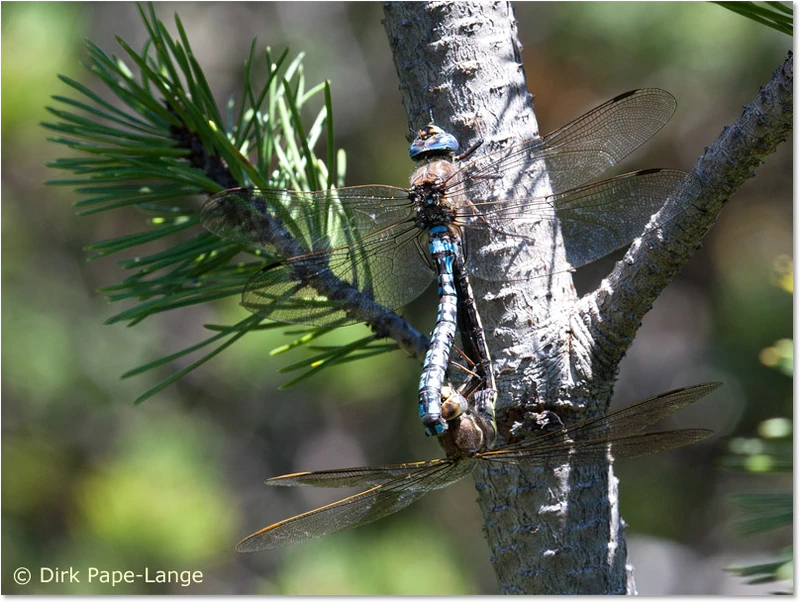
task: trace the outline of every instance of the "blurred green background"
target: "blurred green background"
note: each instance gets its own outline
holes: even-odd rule
[[[165,370],[120,382],[122,372],[207,337],[203,323],[230,323],[246,314],[234,301],[163,314],[135,327],[103,326],[103,321],[124,307],[111,307],[94,291],[123,277],[113,259],[87,263],[83,244],[144,229],[146,220],[132,209],[76,219],[70,205],[81,198],[70,189],[44,186],[45,180],[62,176],[42,164],[65,154],[39,125],[53,94],[74,96],[56,77],[59,72],[100,90],[81,65],[85,37],[119,55],[115,33],[139,49],[147,38],[134,3],[13,3],[2,5],[2,362],[2,593],[145,593],[376,594],[493,593],[497,590],[470,480],[433,494],[402,513],[353,532],[257,555],[237,555],[232,549],[238,539],[272,522],[338,498],[336,492],[266,489],[263,478],[291,471],[424,459],[439,455],[438,445],[421,434],[414,402],[419,365],[400,352],[333,370],[288,391],[277,390],[289,377],[275,371],[300,356],[268,357],[268,350],[292,337],[271,331],[250,335],[160,395],[135,408],[131,400],[169,373]],[[785,59],[791,39],[709,3],[521,3],[515,6],[527,74],[542,132],[551,131],[619,92],[647,86],[666,88],[680,100],[672,122],[623,168],[672,167],[688,169]],[[620,406],[673,387],[709,380],[723,380],[727,386],[668,425],[712,427],[722,437],[753,434],[761,419],[791,414],[792,389],[789,377],[758,363],[761,350],[792,334],[792,297],[770,281],[776,257],[792,254],[792,149],[785,143],[732,199],[703,247],[655,304],[623,365],[614,402]],[[160,3],[156,12],[174,33],[173,12],[177,11],[219,101],[236,92],[251,38],[278,50],[305,51],[308,82],[332,80],[337,146],[348,150],[348,183],[404,184],[408,176],[406,122],[378,3]],[[742,540],[731,534],[729,492],[790,489],[792,476],[757,478],[722,472],[717,466],[722,447],[720,437],[708,444],[620,465],[623,510],[640,594],[760,593],[774,586],[746,586],[722,568],[769,557],[772,550],[792,542],[787,532]],[[109,570],[200,570],[202,585],[87,584],[85,570],[91,566]],[[421,331],[430,331],[436,314],[433,289],[404,312]],[[82,569],[81,584],[38,584],[39,567]],[[585,269],[578,281],[594,282],[610,269],[612,260]],[[22,565],[37,573],[31,585],[17,586],[10,575]],[[327,340],[345,341],[365,333],[360,325],[334,333]]]

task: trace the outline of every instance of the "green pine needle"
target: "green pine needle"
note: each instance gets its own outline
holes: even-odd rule
[[[793,11],[791,6],[780,2],[765,2],[735,1],[733,2],[713,2],[713,3],[761,24],[765,25],[790,36],[793,36]]]
[[[348,359],[351,354],[362,351],[375,341],[374,336],[368,336],[355,341],[349,344],[327,349],[313,357],[307,358],[279,370],[279,372],[284,373],[305,369],[307,370],[294,379],[282,385],[279,389],[285,389],[295,385],[307,379],[325,369],[353,359]],[[368,352],[368,356],[376,355],[384,350],[375,350],[375,353]]]
[[[733,524],[734,530],[742,537],[757,535],[784,527],[790,527],[793,523],[793,496],[791,491],[771,493],[747,493],[731,496],[731,501],[740,511]],[[793,450],[791,435],[782,437],[740,438],[734,439],[728,444],[732,453],[723,459],[726,468],[734,470],[762,473],[763,478],[769,478],[770,473],[793,472]],[[765,564],[727,569],[743,577],[753,577],[746,582],[750,584],[761,584],[792,579],[792,550],[790,549],[779,560]],[[760,432],[769,431],[760,427]]]
[[[760,493],[756,494],[740,494],[733,497],[733,502],[742,512],[733,525],[737,532],[743,536],[752,536],[793,524],[793,496],[789,493],[779,493],[767,494]]]
[[[771,562],[743,567],[733,567],[726,569],[727,571],[743,577],[748,578],[747,583],[752,585],[768,583],[772,583],[778,581],[791,581],[793,577],[793,553],[791,547],[782,553],[780,559]],[[789,592],[775,592],[778,593],[791,593]]]
[[[125,374],[123,378],[151,369],[215,342],[227,334],[234,333],[230,338],[195,362],[168,377],[136,398],[135,404],[141,403],[175,382],[196,368],[210,360],[250,331],[247,325],[256,324],[261,320],[258,316],[250,316],[231,329],[230,332],[223,332],[184,350],[141,367]]]
[[[221,112],[179,17],[174,17],[179,37],[173,39],[156,15],[153,4],[138,7],[150,39],[137,51],[119,36],[117,40],[124,53],[118,58],[87,40],[87,69],[107,91],[102,95],[72,78],[58,76],[76,97],[53,95],[54,106],[47,109],[56,121],[41,124],[55,135],[51,140],[69,149],[72,156],[55,160],[48,165],[69,175],[51,180],[49,184],[74,187],[81,198],[75,205],[78,215],[133,208],[146,215],[146,228],[140,232],[86,245],[90,260],[116,255],[127,274],[122,281],[102,288],[110,301],[134,301],[134,305],[108,319],[107,323],[125,322],[132,326],[157,313],[241,294],[247,280],[261,268],[279,258],[263,249],[245,248],[200,230],[198,215],[199,203],[211,194],[237,185],[312,190],[343,183],[345,159],[333,146],[332,107],[329,82],[307,87],[301,54],[290,60],[288,49],[275,56],[268,47],[259,59],[255,39],[246,60],[241,97],[228,99]],[[138,397],[137,403],[148,398],[225,349],[248,332],[275,328],[255,315],[235,325],[206,327],[219,332],[206,340],[125,373],[125,378],[158,368],[188,354],[206,349],[206,354]],[[328,365],[389,350],[392,346],[364,350],[373,337],[327,351],[303,364],[314,367],[294,383]],[[297,340],[272,353],[303,347],[330,330],[310,328]],[[331,224],[295,225],[289,213],[282,215],[288,232],[302,232],[312,228],[327,228]],[[324,137],[327,147],[324,161],[314,155],[313,149]],[[259,83],[253,73],[263,71],[266,64],[266,80]],[[103,98],[109,92],[117,98],[113,104]],[[309,122],[309,106],[318,105]],[[301,309],[304,301],[291,300]]]

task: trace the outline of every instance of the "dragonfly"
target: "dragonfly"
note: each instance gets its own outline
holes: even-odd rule
[[[201,224],[212,233],[246,247],[256,247],[283,258],[257,272],[245,285],[241,304],[251,312],[271,320],[327,327],[360,322],[357,295],[365,293],[387,314],[419,296],[436,276],[439,286],[439,310],[420,379],[419,410],[427,435],[441,435],[449,426],[440,409],[441,391],[458,318],[459,291],[464,305],[474,307],[474,299],[464,298],[466,273],[488,280],[530,278],[580,267],[625,246],[644,233],[652,215],[661,209],[661,221],[668,221],[686,209],[700,194],[700,182],[690,173],[668,169],[643,170],[588,184],[652,137],[670,118],[678,105],[672,95],[662,89],[642,89],[623,93],[548,135],[502,148],[471,159],[475,146],[460,156],[457,138],[432,124],[422,129],[410,146],[410,156],[418,165],[407,188],[371,185],[316,191],[241,188],[224,191],[211,197],[201,209]],[[565,257],[548,266],[546,274],[510,253],[489,266],[481,257],[482,241],[509,237],[520,245],[536,243],[528,232],[538,223],[557,221],[564,236]],[[531,181],[548,178],[553,192],[545,196],[514,197],[493,187],[505,173]],[[480,341],[477,313],[471,313],[466,326]],[[483,372],[491,371],[486,349],[476,349]]]
[[[602,464],[671,449],[697,442],[711,435],[712,431],[701,429],[685,429],[656,432],[640,432],[659,420],[702,398],[721,386],[717,381],[672,390],[598,417],[590,418],[566,427],[562,425],[532,438],[494,448],[494,408],[487,396],[475,395],[469,399],[469,409],[452,420],[449,430],[439,438],[447,457],[420,462],[295,473],[267,479],[265,484],[272,486],[363,487],[364,491],[320,508],[280,521],[246,537],[235,548],[240,552],[252,552],[274,548],[336,533],[373,522],[405,508],[431,491],[449,486],[468,475],[479,462],[530,464],[550,468],[568,464]]]

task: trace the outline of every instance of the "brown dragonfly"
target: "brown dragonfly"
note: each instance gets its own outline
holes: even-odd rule
[[[457,399],[459,392],[450,392],[457,398],[443,404],[443,409],[467,407],[467,411],[453,410],[448,430],[439,438],[448,457],[425,461],[381,466],[348,468],[296,473],[270,478],[265,483],[271,486],[363,487],[364,491],[314,510],[280,521],[244,538],[235,548],[240,552],[251,552],[274,548],[335,533],[370,523],[403,509],[431,491],[448,486],[465,477],[480,462],[524,463],[545,467],[553,467],[569,464],[602,464],[671,449],[697,442],[711,435],[712,431],[701,429],[687,429],[641,433],[643,429],[714,391],[722,384],[713,382],[681,388],[646,399],[625,408],[567,426],[562,426],[528,439],[491,449],[495,436],[493,391],[477,391],[465,402]]]

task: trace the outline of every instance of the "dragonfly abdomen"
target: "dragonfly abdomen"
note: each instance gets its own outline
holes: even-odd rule
[[[461,335],[463,349],[467,356],[478,366],[484,380],[483,389],[496,390],[491,359],[485,333],[480,316],[477,310],[474,294],[469,281],[462,248],[459,246],[453,262],[455,283],[459,302],[458,307],[458,325]]]
[[[457,247],[446,227],[438,226],[430,229],[430,252],[436,266],[439,291],[439,304],[436,323],[426,355],[420,380],[419,393],[420,414],[427,433],[431,435],[438,435],[446,430],[446,424],[441,415],[441,393],[449,360],[450,351],[455,338],[458,302],[454,280],[453,263],[458,251]]]

